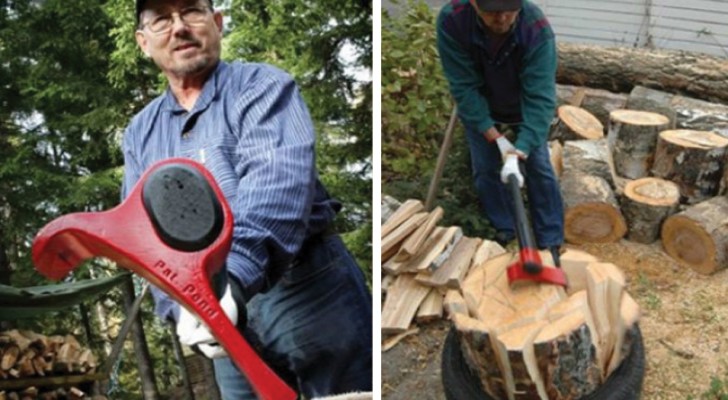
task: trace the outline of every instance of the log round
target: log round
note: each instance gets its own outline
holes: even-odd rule
[[[675,213],[679,203],[680,195],[678,186],[672,182],[657,178],[643,178],[627,183],[621,203],[621,209],[628,225],[627,239],[641,243],[651,243],[658,239],[661,225],[667,217]]]
[[[703,274],[710,274],[725,267],[728,262],[726,252],[728,245],[728,198],[720,196],[692,206],[682,212],[667,218],[661,230],[662,244],[667,253],[675,259],[687,265],[696,271]]]
[[[724,172],[725,158],[728,147],[728,139],[712,132],[688,130],[668,130],[659,134],[652,171],[652,175],[677,183],[684,202],[694,204],[709,199],[718,193]]]
[[[658,133],[669,127],[669,119],[663,115],[644,111],[624,110],[616,110],[610,113],[610,119],[608,139],[613,154],[614,164],[617,175],[631,179],[636,179],[648,176],[653,160]]]
[[[605,179],[598,177],[569,171],[564,173],[561,178],[561,188],[565,209],[565,238],[568,242],[577,244],[592,243],[605,243],[614,242],[622,238],[627,233],[627,227],[613,191]]]
[[[570,267],[565,269],[569,283],[585,289],[569,294],[561,286],[531,282],[508,283],[506,268],[517,260],[518,254],[508,253],[495,257],[473,269],[463,283],[462,291],[467,307],[465,311],[451,315],[461,344],[463,356],[480,381],[483,388],[491,397],[499,399],[530,398],[567,399],[582,398],[597,389],[626,356],[623,346],[629,331],[635,327],[639,318],[639,307],[624,290],[624,276],[614,264],[594,262],[586,263],[578,261],[570,265],[572,259],[579,260],[583,257],[570,257],[568,250],[562,260]],[[553,268],[551,256],[546,252],[539,252],[546,268]]]
[[[580,173],[601,177],[607,181],[611,187],[615,186],[613,169],[611,156],[606,139],[601,139],[597,140],[590,140],[570,141],[563,143],[562,160],[563,170],[568,171],[577,171]]]
[[[558,108],[557,113],[559,120],[557,127],[554,134],[555,138],[563,142],[569,140],[592,140],[599,139],[604,137],[604,128],[601,122],[592,114],[582,108],[570,105],[563,105]]]

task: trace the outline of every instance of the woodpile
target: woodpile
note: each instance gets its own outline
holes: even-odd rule
[[[63,381],[62,377],[74,375],[90,374],[95,372],[98,365],[97,359],[90,349],[83,347],[72,335],[60,336],[47,336],[30,331],[11,330],[0,333],[0,387],[3,387],[3,381],[17,380],[30,382],[34,378],[47,378],[59,382]],[[81,390],[72,386],[50,389],[38,385],[15,391],[0,391],[0,399],[85,399],[90,398]]]
[[[449,240],[436,251],[437,255],[429,255],[430,262],[417,271],[392,266],[406,261],[393,261],[394,255],[382,262],[389,264],[382,285],[385,295],[382,312],[382,334],[391,335],[383,345],[384,350],[390,348],[399,340],[418,331],[411,325],[447,316],[457,329],[464,357],[481,382],[484,389],[494,398],[504,399],[525,398],[559,399],[580,398],[593,391],[608,378],[630,351],[639,317],[639,307],[625,290],[625,277],[617,267],[581,251],[567,250],[561,257],[562,267],[568,278],[568,287],[523,281],[512,284],[508,282],[506,268],[517,260],[517,254],[507,252],[495,242],[460,235],[458,240]],[[417,223],[411,211],[409,219],[397,218],[410,208],[421,210],[414,200],[408,200],[393,213],[382,213],[391,216],[383,225]],[[554,268],[550,252],[540,252],[545,268]],[[411,258],[421,258],[421,254],[433,252],[425,243]],[[431,239],[454,228],[436,227]],[[390,236],[401,227],[390,227],[388,231]],[[399,238],[400,246],[409,239]]]
[[[549,148],[552,164],[559,178],[565,205],[565,239],[574,244],[613,242],[626,236],[628,240],[648,244],[660,240],[667,253],[677,260],[701,273],[710,273],[728,266],[728,258],[722,255],[722,250],[728,247],[728,238],[722,235],[722,221],[716,213],[712,222],[701,216],[718,206],[728,193],[728,106],[664,92],[636,85],[628,95],[612,93],[597,89],[558,85],[560,103],[551,132]],[[606,138],[602,138],[597,132],[600,123],[605,128]],[[682,216],[671,219],[677,212]]]

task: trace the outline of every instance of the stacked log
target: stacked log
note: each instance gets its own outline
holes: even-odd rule
[[[636,242],[648,244],[657,240],[663,221],[668,217],[676,212],[679,202],[679,188],[675,183],[657,178],[642,178],[627,183],[621,203],[623,213],[628,224],[628,239]]]
[[[72,386],[68,389],[64,388],[58,388],[51,390],[41,390],[33,386],[20,391],[0,391],[0,400],[77,400],[108,400],[105,396],[96,395],[92,397],[77,387]]]
[[[605,243],[614,242],[622,238],[627,230],[627,226],[616,199],[614,192],[606,180],[597,176],[583,174],[573,171],[565,171],[561,178],[561,187],[565,210],[565,238],[568,242],[577,244],[590,243]]]
[[[711,132],[687,130],[668,130],[660,132],[655,155],[655,160],[652,170],[653,175],[677,183],[680,189],[680,193],[685,203],[694,204],[708,199],[718,194],[721,180],[724,174],[725,160],[728,147],[728,139]]]
[[[608,138],[613,157],[616,173],[620,176],[632,179],[636,179],[648,176],[653,160],[658,134],[669,127],[669,119],[662,115],[643,111],[623,110],[615,110],[610,115],[610,120]]]
[[[590,113],[584,109],[573,105],[562,105],[557,109],[558,123],[552,134],[552,139],[556,139],[562,142],[569,140],[595,140],[604,137],[604,127],[600,121]]]
[[[728,197],[718,196],[695,205],[691,206],[684,211],[667,218],[662,228],[661,233],[663,247],[669,255],[700,273],[710,274],[728,266],[728,206]]]
[[[615,187],[615,174],[610,151],[606,139],[601,139],[597,140],[586,140],[565,142],[563,146],[562,157],[562,168],[566,171],[577,171],[584,174],[599,177],[603,179],[613,188]]]

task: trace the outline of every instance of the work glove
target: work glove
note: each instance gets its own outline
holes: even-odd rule
[[[207,326],[203,323],[193,314],[182,306],[176,327],[176,332],[179,338],[180,343],[189,346],[210,359],[226,357],[227,353],[210,332]],[[232,323],[241,331],[247,322],[246,304],[239,284],[232,278],[228,278],[220,303],[223,310]]]
[[[519,163],[519,157],[517,153],[512,152],[505,155],[504,164],[501,170],[501,179],[503,183],[508,183],[508,177],[514,174],[518,182],[519,187],[523,188],[524,182],[524,178],[520,170]]]
[[[516,152],[517,151],[515,147],[504,135],[499,135],[495,140],[496,144],[498,147],[502,157],[505,157],[507,154]]]

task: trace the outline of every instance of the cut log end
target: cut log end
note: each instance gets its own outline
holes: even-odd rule
[[[620,211],[610,204],[602,203],[582,203],[577,206],[567,209],[565,215],[565,237],[568,242],[576,244],[593,243],[609,243],[617,241],[625,235],[627,231],[627,227],[624,219]]]
[[[644,111],[628,110],[624,109],[622,110],[615,110],[610,113],[610,117],[612,121],[618,122],[630,125],[647,126],[665,126],[669,124],[669,119],[663,115],[651,112]]]
[[[582,108],[571,105],[564,105],[559,107],[557,112],[560,120],[567,132],[562,132],[563,139],[568,140],[577,140],[581,139],[592,140],[599,139],[604,136],[604,127],[600,121],[590,113]]]
[[[642,178],[627,183],[624,190],[624,195],[637,202],[654,206],[675,206],[679,201],[680,195],[678,186],[669,181],[657,178]]]
[[[707,150],[724,147],[728,146],[728,139],[713,132],[692,130],[668,130],[660,133],[660,138],[668,142],[681,147],[702,149]]]
[[[661,232],[663,246],[668,254],[674,258],[688,265],[699,273],[708,274],[715,272],[718,267],[715,260],[716,256],[716,249],[711,236],[704,228],[693,220],[684,216],[678,215],[666,219]]]

